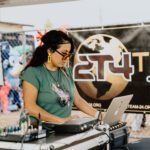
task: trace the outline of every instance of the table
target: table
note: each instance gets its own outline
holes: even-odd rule
[[[91,129],[82,133],[74,134],[58,134],[54,133],[47,137],[48,138],[39,139],[39,140],[21,144],[22,143],[10,142],[0,141],[0,148],[12,150],[87,150],[92,148],[92,149],[100,146],[101,145],[105,144],[108,142],[109,138],[105,133],[106,132],[95,130],[97,129]]]

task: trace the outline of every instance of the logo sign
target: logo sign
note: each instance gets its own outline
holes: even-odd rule
[[[95,30],[79,32],[74,32],[71,34],[75,41],[78,46],[75,55],[74,59],[73,72],[73,78],[75,82],[80,95],[95,107],[100,107],[106,109],[109,105],[111,101],[114,97],[130,94],[133,94],[134,96],[128,108],[128,111],[132,110],[132,112],[140,112],[144,111],[150,112],[150,103],[149,99],[150,95],[150,58],[150,46],[147,45],[150,43],[150,39],[146,36],[148,30],[144,28],[132,28],[124,29],[110,30],[106,30],[98,31],[98,35]],[[131,34],[135,32],[135,33],[139,32],[139,34]],[[148,29],[150,30],[150,26]]]
[[[121,93],[132,79],[132,75],[134,74],[134,67],[131,63],[131,53],[127,51],[127,50],[123,44],[116,38],[115,37],[104,34],[98,34],[91,36],[84,41],[79,47],[76,54],[75,59],[75,64],[73,68],[73,77],[75,82],[76,80],[79,86],[87,95],[96,99],[103,100],[111,99]]]

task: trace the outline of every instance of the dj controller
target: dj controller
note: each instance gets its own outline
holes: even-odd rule
[[[0,129],[0,140],[2,141],[17,142],[27,142],[35,140],[46,137],[48,134],[48,132],[47,131],[43,129],[39,129],[34,127],[31,125],[27,128],[26,129],[26,124],[24,124],[20,127],[21,126],[14,126],[3,128]]]

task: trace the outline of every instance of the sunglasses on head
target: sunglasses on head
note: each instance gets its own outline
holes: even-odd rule
[[[73,55],[73,53],[65,53],[67,54],[63,53],[62,53],[56,50],[56,52],[62,56],[62,60],[66,60],[68,57],[70,59]]]

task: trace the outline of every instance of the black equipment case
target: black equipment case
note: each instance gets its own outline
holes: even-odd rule
[[[130,134],[129,129],[130,128],[125,125],[126,124],[122,125],[124,124],[120,125],[119,124],[115,126],[112,126],[110,129],[110,139],[111,137],[110,146],[110,150],[117,150],[121,149],[124,150],[128,150],[128,145],[127,147],[129,135]]]

